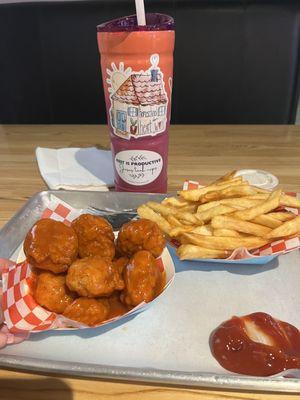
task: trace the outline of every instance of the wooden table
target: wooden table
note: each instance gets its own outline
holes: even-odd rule
[[[232,169],[251,168],[265,169],[275,174],[286,189],[300,191],[300,126],[172,126],[170,134],[169,190],[179,189],[185,178],[208,181]],[[47,187],[40,176],[35,159],[35,148],[39,146],[52,148],[96,146],[109,149],[109,140],[106,126],[82,125],[24,126],[0,126],[0,227],[35,193]],[[0,373],[0,399],[26,399],[30,400],[41,399],[65,399],[84,400],[121,398],[126,399],[178,399],[182,400],[200,398],[212,400],[221,399],[291,399],[300,398],[298,395],[291,395],[203,390],[192,388],[182,388],[129,383],[110,382],[99,380],[77,379],[55,376],[48,377],[43,375],[19,373],[3,370]]]

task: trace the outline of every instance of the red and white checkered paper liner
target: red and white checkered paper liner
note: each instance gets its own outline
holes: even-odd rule
[[[88,326],[64,317],[64,316],[51,312],[38,305],[31,293],[31,288],[33,283],[34,277],[30,264],[25,261],[18,263],[7,260],[0,260],[0,267],[2,270],[2,281],[3,287],[2,308],[6,325],[9,331],[13,333],[34,332],[38,332],[55,329],[83,329],[90,328]],[[41,218],[50,218],[64,223],[70,225],[71,221],[86,211],[72,208],[71,206],[54,196],[52,196],[49,206],[43,212]],[[166,284],[164,290],[172,283],[175,273],[174,264],[167,248],[165,248],[163,253],[157,260],[158,267],[166,273]],[[115,321],[123,319],[129,315],[135,314],[145,310],[151,303],[142,303],[127,313],[120,317],[116,317],[99,324],[98,326],[106,325]],[[19,258],[24,258],[22,249]],[[159,295],[154,301],[160,297]]]
[[[254,250],[249,251],[244,248],[235,249],[230,256],[222,261],[222,262],[226,263],[226,261],[241,260],[252,258],[258,259],[261,257],[285,254],[289,252],[300,248],[300,237],[296,237],[289,239],[280,239]],[[186,180],[183,186],[183,190],[187,190],[196,189],[203,187],[199,182],[188,180]],[[286,207],[285,210],[292,212],[297,215],[300,215],[300,210],[295,208]],[[286,193],[299,199],[300,199],[300,193],[288,192]]]

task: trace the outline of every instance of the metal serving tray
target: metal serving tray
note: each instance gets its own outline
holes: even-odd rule
[[[259,378],[237,375],[223,370],[211,355],[208,342],[210,333],[223,321],[234,315],[242,315],[257,311],[263,311],[300,327],[300,263],[299,250],[278,258],[265,266],[210,264],[178,261],[174,256],[176,275],[174,283],[156,303],[143,313],[111,326],[80,331],[55,331],[32,334],[28,340],[17,345],[8,346],[0,351],[0,366],[25,370],[90,377],[97,377],[180,385],[272,391],[300,392],[300,379],[276,377],[266,378]],[[52,191],[45,191],[35,195],[25,205],[4,227],[0,232],[0,258],[13,258],[27,231],[40,216],[43,210],[49,204],[51,193],[75,207],[84,208],[89,205],[100,208],[113,208],[117,210],[132,208],[150,199],[161,200],[162,196],[143,194]]]

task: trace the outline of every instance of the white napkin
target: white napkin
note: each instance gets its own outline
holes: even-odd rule
[[[51,190],[52,189],[83,190],[106,191],[114,185],[114,177],[112,159],[112,155],[110,151],[100,150],[94,147],[86,148],[73,148],[53,149],[37,147],[36,152],[36,156],[40,172],[43,178]]]

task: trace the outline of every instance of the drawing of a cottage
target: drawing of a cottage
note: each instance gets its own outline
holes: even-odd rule
[[[162,75],[158,69],[152,69],[147,73],[132,73],[120,86],[111,97],[112,103],[111,112],[112,124],[115,129],[115,133],[122,137],[130,138],[130,136],[142,136],[155,135],[166,130],[167,112],[167,96],[163,84]]]

